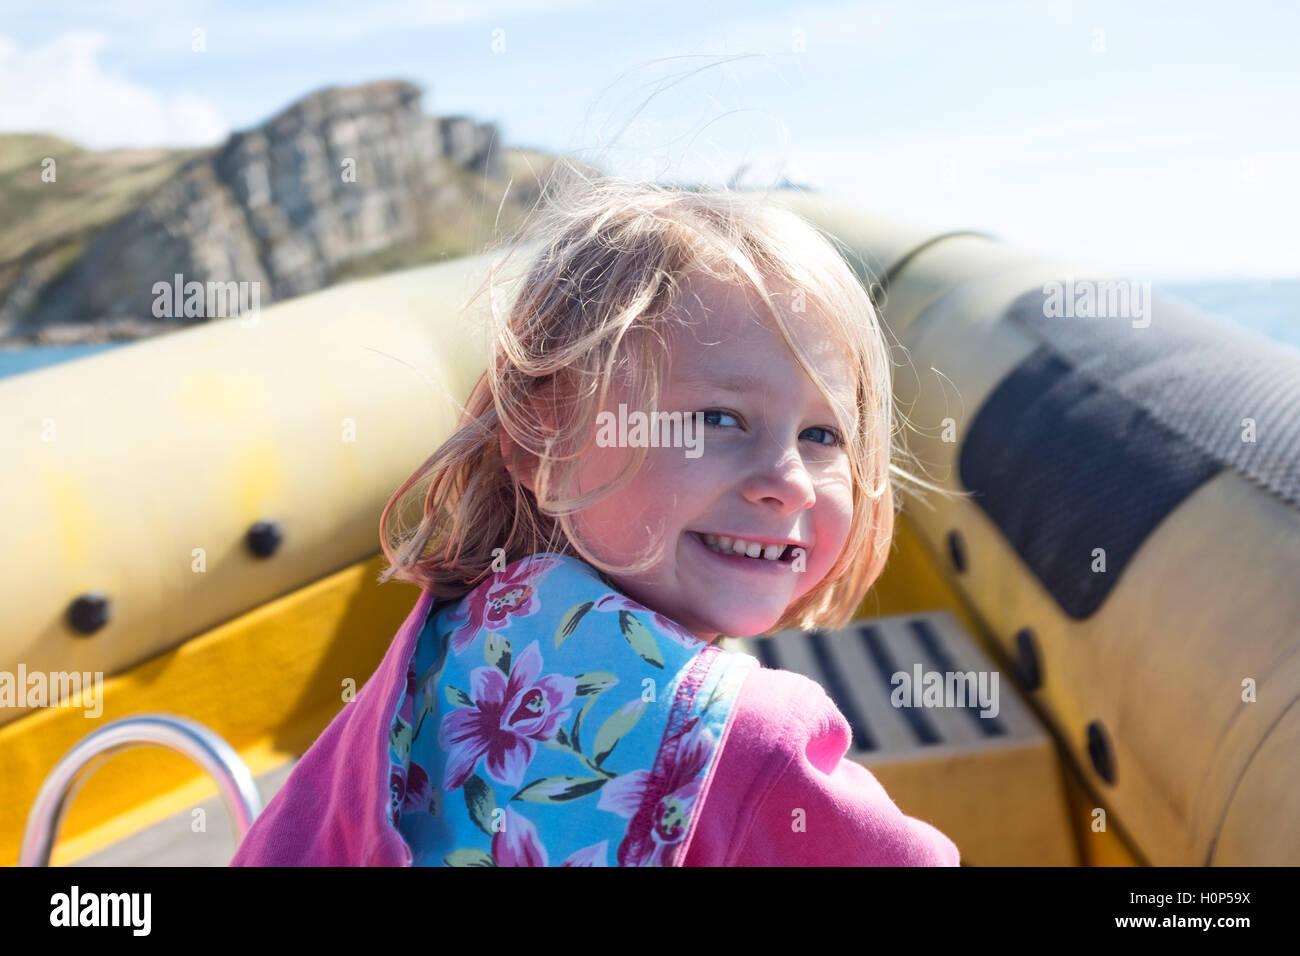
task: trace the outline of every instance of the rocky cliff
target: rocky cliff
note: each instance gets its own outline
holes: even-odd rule
[[[419,87],[390,80],[351,88],[328,88],[305,97],[257,128],[232,135],[224,145],[190,159],[137,207],[94,233],[72,265],[33,291],[29,280],[21,303],[10,303],[4,335],[11,341],[69,341],[135,337],[221,316],[170,309],[156,290],[159,283],[241,283],[256,288],[259,306],[323,287],[387,250],[424,247],[446,222],[465,222],[466,206],[485,207],[505,161],[495,127],[463,117],[435,117],[423,112]],[[463,251],[472,251],[480,236],[467,237]],[[395,260],[422,258],[418,251]],[[444,234],[436,246],[449,247]]]

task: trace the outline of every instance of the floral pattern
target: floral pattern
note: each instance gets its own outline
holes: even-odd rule
[[[484,628],[493,631],[500,631],[510,627],[512,617],[524,618],[537,612],[539,605],[535,592],[542,579],[556,564],[556,559],[545,558],[535,561],[527,559],[517,563],[502,573],[494,574],[485,585],[480,585],[466,598],[466,614],[462,617],[452,617],[451,621],[458,624],[450,638],[452,653],[461,654]]]
[[[612,593],[595,602],[593,609],[597,611],[617,611],[629,614],[648,614],[662,633],[684,647],[697,647],[701,640],[666,617],[645,607],[620,593]]]
[[[707,765],[716,745],[710,733],[697,717],[692,719],[682,731],[669,737],[666,747],[675,736],[680,744],[676,759],[671,764],[662,794],[654,799],[650,812],[650,840],[637,850],[626,843],[620,850],[619,864],[625,866],[664,865],[666,858],[685,837],[692,807],[702,786],[701,772]],[[640,809],[646,798],[650,775],[647,771],[638,771],[607,787],[601,796],[600,807],[630,818]]]
[[[504,676],[497,667],[480,667],[474,670],[470,695],[448,686],[448,698],[458,707],[442,719],[438,743],[449,755],[443,787],[449,791],[460,787],[485,754],[487,775],[502,784],[519,788],[525,771],[536,751],[537,743],[551,740],[560,724],[571,715],[566,708],[573,700],[577,686],[575,678],[554,674],[538,679],[542,663],[537,641],[532,641]]]
[[[492,856],[497,866],[548,866],[548,852],[538,836],[536,827],[520,814],[508,808],[505,812],[505,825],[492,838]],[[563,861],[561,866],[607,867],[608,841],[602,842],[576,851]]]
[[[494,575],[458,603],[431,614],[422,630],[392,722],[390,819],[411,846],[415,865],[492,866],[620,866],[675,865],[688,835],[737,690],[753,658],[723,652],[610,588],[609,580],[573,557],[547,554],[529,557]],[[603,622],[606,614],[587,615],[592,610],[617,614],[617,630]],[[473,665],[472,647],[481,649],[483,664]]]

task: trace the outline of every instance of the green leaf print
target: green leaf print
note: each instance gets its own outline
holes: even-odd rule
[[[395,721],[390,733],[390,744],[396,751],[404,763],[409,759],[411,740],[411,727],[399,718]]]
[[[496,668],[508,679],[510,675],[512,648],[508,639],[496,632],[488,632],[484,645],[484,656],[487,663]]]
[[[637,617],[625,610],[619,610],[619,623],[624,637],[635,652],[644,660],[654,666],[663,668],[664,660],[653,634]]]
[[[597,735],[593,755],[594,763],[599,767],[613,750],[621,738],[629,732],[639,720],[647,706],[647,702],[637,699],[624,705],[603,723]]]
[[[571,733],[572,749],[581,754],[581,747],[579,734],[581,725],[593,704],[599,699],[597,695],[593,695],[588,697],[587,701],[579,711],[574,720]]]
[[[493,836],[491,825],[493,814],[496,809],[495,796],[490,786],[477,775],[471,775],[463,785],[465,800],[469,814],[474,823],[489,837]]]
[[[587,672],[575,676],[576,685],[575,696],[584,696],[601,693],[618,683],[618,679],[614,674],[606,672]]]
[[[563,617],[556,631],[554,641],[556,649],[560,647],[564,640],[571,636],[580,621],[593,606],[594,602],[588,601],[571,608]]]
[[[440,650],[438,658],[418,679],[418,685],[421,695],[425,697],[426,704],[431,710],[435,706],[431,701],[436,695],[436,690],[445,662],[447,634],[442,637],[443,645]]]
[[[511,799],[550,804],[565,802],[576,799],[598,790],[607,782],[607,778],[560,776],[539,779],[529,784],[516,793]]]
[[[698,714],[702,717],[717,701],[727,698],[727,692],[724,686],[725,681],[721,680],[713,687],[704,706]]]
[[[445,696],[450,704],[455,707],[464,707],[473,706],[473,701],[465,692],[451,685],[447,685],[445,689]]]
[[[493,867],[497,865],[488,853],[477,849],[460,849],[451,853],[444,858],[444,865],[451,867]]]

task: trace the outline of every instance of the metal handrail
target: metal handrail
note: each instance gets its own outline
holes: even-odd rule
[[[73,797],[88,778],[93,765],[122,750],[141,744],[161,746],[188,757],[203,767],[216,782],[236,832],[236,843],[240,842],[262,810],[261,797],[251,773],[236,751],[216,733],[199,723],[173,714],[149,713],[118,720],[90,734],[73,747],[53,768],[42,785],[27,819],[19,860],[19,866],[48,866],[63,816]]]

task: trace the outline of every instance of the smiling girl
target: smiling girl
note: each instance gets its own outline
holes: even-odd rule
[[[834,247],[800,217],[761,200],[600,179],[554,199],[536,228],[542,242],[506,315],[495,313],[495,347],[454,434],[398,489],[381,515],[381,543],[391,564],[381,577],[419,584],[423,593],[374,676],[310,749],[242,843],[234,864],[552,865],[958,865],[958,848],[935,827],[903,814],[868,770],[848,758],[849,725],[817,683],[718,646],[719,638],[845,625],[884,566],[893,530],[893,414],[888,352],[870,299]],[[627,409],[702,421],[702,446],[596,441],[597,422]],[[429,480],[419,525],[410,531],[391,522],[422,480]]]

